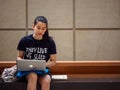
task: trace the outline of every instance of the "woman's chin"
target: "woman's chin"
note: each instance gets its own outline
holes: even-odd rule
[[[42,36],[40,35],[38,35],[34,38],[37,40],[41,40],[42,38]]]

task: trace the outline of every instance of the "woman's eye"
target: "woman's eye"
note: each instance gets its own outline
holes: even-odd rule
[[[37,29],[42,29],[39,27],[37,27]]]
[[[45,30],[45,28],[41,29],[44,30]]]
[[[40,29],[42,28],[38,28],[36,29]]]

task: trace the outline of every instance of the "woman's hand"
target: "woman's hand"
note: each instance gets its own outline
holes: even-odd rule
[[[55,65],[56,63],[56,54],[52,54],[51,56],[50,54],[50,60],[46,63],[46,67],[51,67]]]

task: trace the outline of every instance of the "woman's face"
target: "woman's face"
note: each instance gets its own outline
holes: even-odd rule
[[[36,38],[41,39],[46,31],[47,29],[46,23],[40,22],[39,21],[36,25],[32,25],[34,26],[32,27],[34,31],[34,35]]]

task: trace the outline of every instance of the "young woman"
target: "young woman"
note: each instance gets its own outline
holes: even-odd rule
[[[32,27],[34,33],[30,35],[24,37],[20,40],[17,48],[18,52],[17,59],[22,60],[24,57],[24,59],[28,59],[33,60],[31,59],[40,60],[45,60],[46,62],[46,68],[48,68],[54,66],[56,63],[56,46],[54,40],[50,37],[49,36],[48,27],[48,23],[47,19],[43,16],[39,16],[35,18],[34,23]],[[27,86],[27,90],[36,90],[37,81],[41,86],[41,90],[50,90],[50,85],[51,79],[50,72],[47,73],[43,75],[40,75],[35,72],[30,72],[30,73],[25,76],[27,77],[25,77],[28,82]]]

